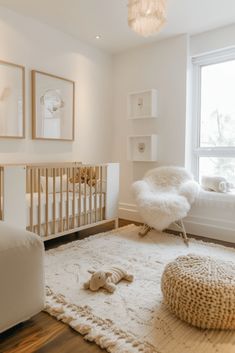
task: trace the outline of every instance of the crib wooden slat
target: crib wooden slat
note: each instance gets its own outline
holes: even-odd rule
[[[69,168],[67,168],[67,171],[66,176],[67,174],[66,183],[66,222],[67,230],[69,230]]]
[[[75,169],[73,166],[72,171],[73,188],[72,190],[73,194],[72,205],[72,227],[75,228]]]
[[[79,182],[79,188],[78,203],[78,225],[80,228],[81,224],[81,203],[82,205],[81,200],[82,200],[81,189],[81,168],[78,168]]]
[[[34,208],[33,201],[33,171],[30,167],[30,230],[32,233],[33,229],[33,206]]]
[[[4,169],[2,166],[1,171],[2,172],[1,175],[2,175],[1,180],[2,198],[1,196],[1,219],[4,220],[4,211],[3,207],[4,197],[4,187],[3,189],[4,181]]]
[[[38,168],[38,172],[37,175],[38,173],[37,177],[38,175],[37,181],[38,197],[38,220],[37,225],[38,235],[41,235],[41,170],[42,169]]]
[[[102,187],[103,203],[104,207],[102,207],[102,220],[106,219],[105,218],[106,212],[106,192],[105,193],[102,185]],[[105,175],[103,179],[104,179],[105,189],[106,191],[107,176],[107,166],[102,167],[104,168]]]
[[[95,208],[95,222],[97,222],[97,179],[99,172],[99,167],[95,167],[95,194],[94,198]]]
[[[90,192],[89,205],[90,219],[90,223],[92,223],[92,196],[93,198],[92,189],[92,183],[93,171],[93,167],[90,167]]]
[[[49,207],[48,202],[49,202],[48,193],[48,169],[47,167],[45,171],[46,177],[46,198],[45,213],[45,217],[46,223],[45,221],[46,225],[45,223],[46,228],[45,235],[48,236],[48,208],[49,210],[48,205]]]
[[[60,232],[63,232],[63,168],[59,168],[60,174]]]
[[[54,168],[52,168],[53,182],[53,234],[55,234],[56,230],[56,169]]]
[[[35,169],[33,170],[34,174],[34,179],[33,190],[36,194],[37,190],[37,169]]]
[[[99,199],[100,203],[99,201],[100,213],[100,220],[103,220],[103,216],[102,203],[102,192],[103,176],[103,168],[104,167],[100,166],[100,192]]]
[[[89,223],[87,221],[87,167],[85,167],[85,171],[84,186],[84,220],[85,224]]]
[[[3,204],[2,197],[3,199],[2,190],[3,190],[2,185],[2,172],[3,168],[1,166],[0,168],[0,220],[3,220],[2,213],[2,208]]]

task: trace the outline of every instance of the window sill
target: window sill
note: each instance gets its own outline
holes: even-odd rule
[[[195,203],[200,204],[206,204],[209,206],[213,205],[216,207],[221,207],[223,208],[225,206],[234,207],[235,209],[235,191],[228,193],[222,193],[207,191],[201,189],[197,198],[195,202]]]

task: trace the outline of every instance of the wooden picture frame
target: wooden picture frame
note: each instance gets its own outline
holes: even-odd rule
[[[0,61],[0,138],[21,139],[25,139],[25,67],[17,64],[1,60]]]
[[[35,70],[32,70],[32,128],[32,138],[38,140],[74,141],[75,110],[75,82],[71,80],[62,77],[47,73]]]

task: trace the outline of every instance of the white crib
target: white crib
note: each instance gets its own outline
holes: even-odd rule
[[[86,165],[79,162],[72,163],[46,164],[10,165],[4,165],[0,167],[0,195],[1,199],[0,208],[0,218],[8,223],[30,231],[39,235],[44,241],[114,220],[117,226],[118,212],[119,174],[119,164],[117,163]]]

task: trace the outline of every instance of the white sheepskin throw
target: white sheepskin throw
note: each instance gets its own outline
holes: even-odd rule
[[[172,223],[184,218],[187,214],[198,193],[200,188],[198,183],[193,180],[193,176],[183,168],[179,167],[160,167],[149,171],[144,177],[143,180],[138,181],[133,184],[133,191],[138,210],[146,224],[160,231],[167,228]]]

